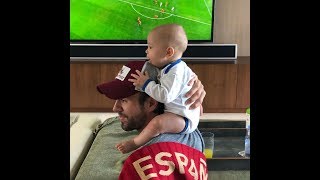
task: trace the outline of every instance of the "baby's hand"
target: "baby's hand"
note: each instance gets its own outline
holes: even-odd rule
[[[128,79],[128,81],[133,82],[133,85],[139,88],[141,88],[144,84],[149,78],[148,72],[143,73],[145,74],[142,73],[138,70],[136,70],[137,76],[136,74],[132,74],[130,75],[136,79]]]

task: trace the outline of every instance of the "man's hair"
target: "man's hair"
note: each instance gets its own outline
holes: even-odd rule
[[[144,92],[139,92],[139,100],[138,98],[140,106],[143,106],[145,101],[149,98],[150,98],[150,96]],[[163,114],[164,112],[164,104],[159,102],[158,103],[158,104],[156,108],[153,112],[159,115],[159,114]]]

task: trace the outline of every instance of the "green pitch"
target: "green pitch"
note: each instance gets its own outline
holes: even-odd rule
[[[146,40],[149,31],[158,25],[172,23],[177,23],[183,26],[187,34],[189,40],[210,40],[213,13],[212,6],[212,0],[158,0],[156,4],[154,0],[70,0],[70,40]],[[138,16],[142,22],[140,26],[138,22]],[[162,8],[165,12],[160,12]]]

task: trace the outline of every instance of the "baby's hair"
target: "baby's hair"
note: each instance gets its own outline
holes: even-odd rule
[[[187,49],[188,41],[185,30],[184,29],[181,25],[177,24],[167,24],[156,27],[152,31],[156,32],[159,37],[160,37],[162,41],[166,41],[168,44],[168,46],[171,46],[176,49],[182,52],[182,53]]]

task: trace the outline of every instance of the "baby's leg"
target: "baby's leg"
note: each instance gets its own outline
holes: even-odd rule
[[[159,133],[156,136],[160,134],[161,133],[179,133],[184,129],[186,124],[184,119],[182,116],[169,112],[165,112],[165,113],[157,116],[152,120],[155,124],[156,122],[156,127]],[[149,123],[147,127],[148,127],[150,123]],[[153,137],[155,137],[154,135]]]
[[[181,116],[168,112],[164,112],[166,113],[157,116],[152,119],[149,123],[142,131],[139,135],[134,138],[134,143],[139,146],[140,146],[146,143],[154,137],[158,136],[159,134],[166,133],[179,133],[184,129],[185,125],[185,120]]]
[[[183,130],[185,126],[185,122],[184,118],[178,115],[168,112],[164,112],[166,113],[154,117],[142,131],[141,133],[132,140],[127,140],[129,141],[122,142],[116,145],[117,149],[123,153],[127,153],[138,148],[146,143],[154,137],[155,137],[162,133],[179,133]]]

